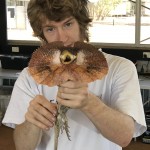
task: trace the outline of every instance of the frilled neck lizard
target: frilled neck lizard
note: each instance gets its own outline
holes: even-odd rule
[[[28,66],[29,70],[30,73],[37,83],[46,85],[51,86],[59,85],[69,80],[84,82],[88,83],[98,79],[100,80],[101,79],[106,75],[108,71],[108,67],[107,62],[102,52],[98,50],[95,46],[82,42],[76,42],[73,47],[65,47],[62,42],[52,42],[38,48],[33,54],[30,61]],[[68,139],[70,140],[68,121],[67,122],[66,112],[67,112],[69,108],[65,106],[58,104],[58,113],[54,128],[55,128],[55,137],[54,150],[57,150],[59,133],[64,131],[65,129]]]

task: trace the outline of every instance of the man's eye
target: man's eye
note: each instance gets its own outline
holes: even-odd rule
[[[51,32],[55,30],[53,27],[49,27],[48,26],[47,31]]]
[[[73,23],[69,22],[65,24],[65,27],[69,27],[73,25],[71,24]]]

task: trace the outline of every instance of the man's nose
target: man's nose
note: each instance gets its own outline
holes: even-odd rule
[[[68,36],[67,32],[63,29],[58,29],[58,41],[62,41],[63,43],[67,42],[68,38]]]

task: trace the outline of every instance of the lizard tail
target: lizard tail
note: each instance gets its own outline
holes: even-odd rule
[[[57,126],[55,124],[54,129],[55,134],[54,137],[54,150],[57,150],[58,148],[58,140],[59,132]]]

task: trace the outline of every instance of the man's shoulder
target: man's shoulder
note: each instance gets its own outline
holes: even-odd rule
[[[103,52],[104,55],[107,61],[108,65],[114,64],[117,65],[118,64],[119,65],[124,64],[133,65],[133,62],[130,60],[124,57],[116,55],[114,55]]]

